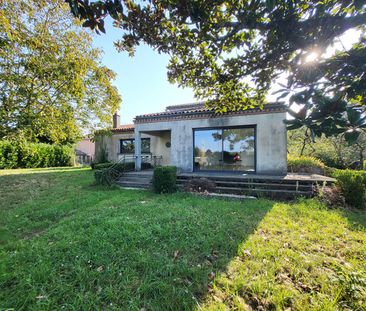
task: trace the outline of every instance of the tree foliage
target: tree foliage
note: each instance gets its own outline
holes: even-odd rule
[[[358,139],[361,128],[365,127],[365,63],[366,58],[364,32],[366,20],[365,1],[359,0],[294,1],[282,0],[252,0],[248,1],[226,0],[158,0],[152,1],[112,0],[97,1],[81,0],[67,0],[73,15],[83,21],[83,26],[105,33],[104,18],[109,15],[114,21],[114,26],[122,30],[122,39],[116,43],[118,49],[133,54],[135,47],[142,42],[148,44],[160,52],[169,53],[171,57],[168,69],[169,80],[181,86],[193,87],[198,98],[205,99],[218,111],[245,109],[263,104],[274,80],[284,73],[288,75],[288,82],[280,92],[279,98],[291,97],[290,104],[297,103],[300,107],[298,112],[292,112],[294,120],[290,121],[290,128],[297,128],[305,125],[310,128],[313,135],[346,133],[346,138],[353,143]],[[361,30],[360,41],[349,50],[338,53],[331,58],[321,57],[330,46],[346,31],[355,28]],[[307,56],[315,51],[319,54],[318,61],[308,66],[304,65]]]
[[[114,72],[101,65],[101,51],[92,48],[91,36],[79,27],[68,11],[67,3],[56,0],[42,0],[34,2],[28,0],[0,1],[0,139],[22,138],[29,141],[37,141],[51,143],[73,143],[80,135],[82,130],[86,131],[99,123],[104,124],[110,122],[111,112],[117,109],[120,103],[120,97],[116,89],[111,83],[115,76]]]
[[[310,156],[318,158],[329,167],[344,169],[345,168],[352,168],[365,169],[364,165],[364,161],[366,158],[366,132],[362,132],[359,137],[357,142],[351,145],[345,139],[344,135],[317,138],[314,142],[309,129],[300,128],[288,132],[288,154],[295,157]]]

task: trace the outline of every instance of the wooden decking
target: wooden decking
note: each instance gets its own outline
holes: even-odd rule
[[[180,173],[179,175],[180,177],[197,178],[211,178],[215,179],[218,178],[242,180],[251,180],[255,179],[259,180],[296,181],[323,182],[332,182],[336,181],[332,178],[321,175],[316,174],[294,173],[289,173],[286,175],[281,176],[275,175],[248,174],[229,173],[223,172],[193,172],[191,173]]]
[[[313,174],[300,174],[292,173],[282,176],[269,175],[249,174],[236,174],[212,172],[194,172],[190,173],[179,173],[177,177],[177,184],[182,188],[190,179],[197,178],[206,178],[214,181],[216,185],[214,193],[227,193],[241,195],[247,195],[262,196],[274,198],[290,198],[298,196],[304,196],[308,197],[313,195],[316,185],[330,184],[334,183],[334,179],[325,176]],[[140,188],[150,188],[153,170],[144,170],[137,172],[128,172],[121,177],[117,184],[123,187]]]
[[[216,185],[215,190],[216,193],[226,193],[240,195],[248,195],[260,197],[280,198],[287,199],[299,196],[309,197],[314,195],[314,191],[317,185],[330,184],[334,183],[334,179],[320,175],[312,174],[302,174],[290,173],[283,176],[252,174],[240,174],[201,172],[194,172],[192,173],[182,173],[178,175],[177,181],[178,185],[184,185],[189,179],[196,178],[206,178],[214,181]]]

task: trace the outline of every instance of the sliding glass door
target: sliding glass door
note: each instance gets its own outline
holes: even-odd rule
[[[235,128],[198,129],[194,131],[194,160],[195,170],[213,170],[236,171],[255,171],[255,127],[237,127]]]

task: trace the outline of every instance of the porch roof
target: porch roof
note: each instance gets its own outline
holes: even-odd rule
[[[121,125],[116,128],[112,128],[111,130],[113,133],[130,132],[134,132],[134,124],[123,124],[125,125]]]
[[[269,103],[264,105],[262,110],[260,107],[251,108],[245,109],[247,110],[232,111],[220,114],[216,113],[214,108],[206,107],[205,103],[183,104],[185,105],[168,106],[164,112],[155,113],[140,115],[135,117],[134,122],[135,124],[139,123],[143,123],[158,122],[168,120],[194,119],[207,118],[229,116],[238,115],[263,114],[282,112],[286,112],[286,106],[282,103],[279,102],[275,103]]]

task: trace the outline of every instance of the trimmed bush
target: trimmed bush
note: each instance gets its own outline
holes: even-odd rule
[[[28,143],[24,142],[20,143],[8,141],[0,141],[0,169],[27,168],[57,167],[60,166],[73,166],[74,152],[73,148],[66,146],[44,144],[42,143]]]
[[[316,158],[307,156],[295,157],[289,155],[288,158],[288,170],[289,172],[300,173],[321,174],[325,173],[324,172],[324,167],[325,167],[324,163],[317,159]]]
[[[354,207],[359,208],[366,208],[366,171],[342,170],[337,170],[333,173],[333,177],[337,179],[337,182],[340,187],[345,198],[346,203]]]
[[[172,193],[176,191],[177,189],[176,182],[177,168],[174,166],[166,166],[164,167],[158,167],[154,169],[153,179],[152,180],[153,188],[156,193]]]

